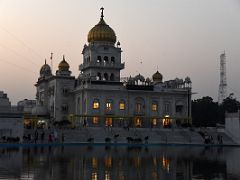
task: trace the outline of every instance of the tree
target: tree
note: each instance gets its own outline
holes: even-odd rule
[[[192,102],[192,119],[193,125],[198,126],[205,126],[203,127],[212,126],[210,127],[216,126],[216,122],[217,124],[219,120],[219,107],[217,102],[213,102],[213,100],[211,97],[207,96],[200,99],[194,100]]]
[[[240,106],[240,102],[236,100],[237,99],[233,97],[234,95],[232,92],[225,100],[224,98],[222,105],[221,104],[222,108],[226,111],[225,112],[231,113],[238,112],[238,110]]]

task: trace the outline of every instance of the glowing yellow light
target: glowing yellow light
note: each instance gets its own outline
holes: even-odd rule
[[[152,125],[155,126],[157,125],[157,120],[158,119],[154,118],[152,120]]]
[[[97,103],[96,100],[93,104],[93,109],[99,109],[100,105],[98,101]]]
[[[105,180],[110,180],[111,178],[110,179],[110,175],[109,171],[105,171]]]
[[[142,118],[137,117],[135,119],[135,126],[137,126],[141,127],[141,122],[142,124],[141,119]]]
[[[105,167],[110,168],[112,167],[112,157],[110,156],[108,157],[106,157],[105,160]]]
[[[152,111],[157,111],[157,104],[152,104]]]
[[[97,160],[94,156],[92,159],[92,166],[93,168],[97,168]]]
[[[125,108],[125,103],[123,102],[122,101],[119,105],[119,109],[122,110],[126,109]]]
[[[170,168],[170,163],[169,159],[164,156],[163,155],[162,162],[163,168],[169,172]]]
[[[98,173],[94,172],[92,174],[92,180],[97,180],[98,178],[97,174]]]
[[[112,118],[108,118],[110,117],[106,118],[105,125],[108,126],[112,126]]]
[[[109,111],[113,110],[112,109],[112,103],[111,102],[107,102],[106,105],[106,109]]]
[[[94,118],[93,116],[93,124],[98,124],[98,122],[99,118],[95,116]]]

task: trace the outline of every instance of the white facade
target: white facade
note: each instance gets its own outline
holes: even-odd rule
[[[127,81],[121,82],[120,71],[126,66],[122,61],[120,43],[116,41],[115,32],[107,25],[103,19],[103,12],[100,21],[88,34],[88,44],[84,45],[83,52],[83,62],[79,67],[80,73],[78,77],[71,76],[68,63],[64,59],[60,63],[56,75],[52,75],[50,66],[45,63],[41,69],[39,78],[36,84],[37,90],[37,105],[42,108],[45,107],[46,110],[45,115],[49,117],[52,121],[60,121],[69,119],[69,115],[73,115],[78,121],[87,120],[88,125],[104,125],[117,126],[123,122],[127,125],[139,127],[147,127],[158,124],[163,124],[163,120],[166,116],[173,121],[178,120],[187,123],[191,118],[191,81],[188,76],[185,80],[176,78],[177,79],[162,82],[162,76],[158,71],[150,78],[145,78],[140,74],[133,77],[123,78]]]
[[[240,111],[236,113],[226,113],[225,122],[225,130],[228,135],[233,138],[233,140],[239,144],[240,144]]]

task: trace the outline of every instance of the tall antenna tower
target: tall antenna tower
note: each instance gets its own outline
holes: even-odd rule
[[[224,50],[224,53],[220,55],[220,81],[218,95],[218,104],[222,104],[223,100],[227,97],[227,85],[226,70],[226,55]]]

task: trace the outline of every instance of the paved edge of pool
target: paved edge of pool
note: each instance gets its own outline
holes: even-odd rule
[[[182,146],[201,147],[240,147],[240,145],[238,144],[196,144],[178,143],[151,143],[147,144],[143,143],[141,144],[123,143],[94,143],[76,142],[68,142],[66,143],[35,143],[37,144],[31,143],[0,143],[0,147],[51,147],[70,146],[91,146],[95,147],[100,146],[116,146],[135,147],[148,147],[167,146]]]

